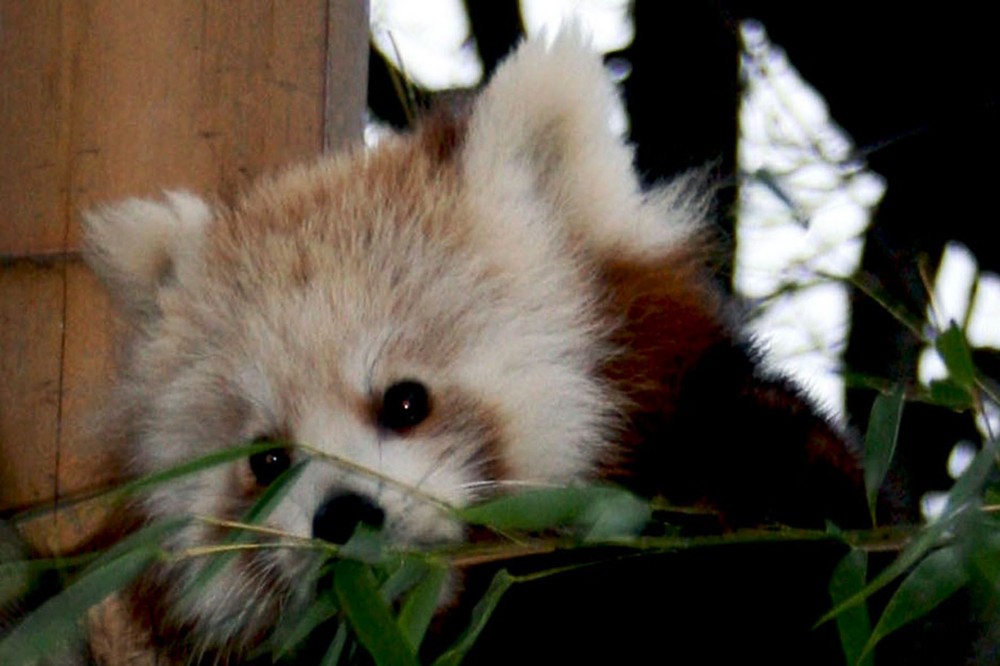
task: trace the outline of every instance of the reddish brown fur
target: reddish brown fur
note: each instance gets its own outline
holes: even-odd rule
[[[860,458],[845,434],[828,423],[793,385],[782,379],[759,376],[755,351],[735,336],[723,295],[707,273],[714,254],[710,238],[704,237],[651,263],[639,264],[610,259],[603,270],[608,318],[621,324],[613,339],[618,352],[604,368],[605,375],[618,386],[627,399],[623,429],[615,447],[603,458],[601,476],[619,482],[645,495],[664,495],[675,502],[702,505],[717,511],[722,525],[754,524],[774,520],[796,524],[822,525],[822,518],[832,518],[848,526],[863,526],[866,518]]]
[[[605,305],[608,319],[618,325],[613,341],[617,353],[602,370],[628,399],[626,413],[660,413],[667,419],[676,407],[684,376],[707,349],[726,337],[722,322],[722,301],[720,293],[706,273],[711,251],[708,241],[703,239],[671,253],[654,264],[642,265],[611,258],[604,264],[602,278],[606,291]],[[604,462],[605,474],[614,476],[621,471],[621,465],[630,458],[639,442],[628,440],[636,436],[635,430],[626,429],[621,445],[612,450]]]

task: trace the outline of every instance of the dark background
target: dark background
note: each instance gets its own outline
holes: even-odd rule
[[[607,58],[627,59],[632,72],[623,85],[639,173],[650,183],[690,168],[710,165],[721,184],[718,223],[726,236],[732,233],[736,208],[740,25],[744,19],[758,20],[806,81],[824,95],[833,118],[854,140],[856,156],[885,179],[888,188],[867,234],[861,270],[894,301],[919,317],[926,311],[928,296],[918,269],[922,262],[931,277],[947,241],[961,241],[975,254],[981,271],[1000,272],[996,240],[1000,142],[1000,66],[995,9],[987,3],[934,5],[860,1],[801,3],[638,0],[634,6],[635,42]],[[756,658],[771,663],[843,663],[832,625],[813,633],[810,625],[829,605],[826,588],[830,568],[844,552],[828,546],[786,545],[662,556],[641,565],[621,565],[613,575],[584,576],[512,591],[473,657],[488,663],[657,663],[662,656],[691,654],[698,663],[743,663]],[[896,461],[899,492],[915,517],[919,498],[929,490],[945,490],[953,484],[944,464],[958,439],[980,440],[971,417],[908,401],[904,411]],[[889,316],[884,307],[856,291],[851,294],[851,334],[843,366],[850,372],[914,385],[922,341]],[[953,663],[974,642],[974,636],[946,619],[964,613],[961,595],[948,602],[943,614],[882,643],[879,663]],[[490,72],[524,33],[517,2],[507,0],[465,1],[483,68]],[[376,116],[400,127],[406,123],[384,59],[373,49],[369,103]],[[864,432],[875,390],[848,383],[848,419],[859,434]],[[1000,376],[997,350],[976,350],[977,365],[992,377]],[[566,613],[567,597],[576,612]]]
[[[730,236],[736,211],[740,23],[748,18],[762,22],[772,42],[786,51],[793,66],[826,98],[833,119],[853,138],[857,157],[885,179],[888,188],[867,235],[861,270],[899,304],[918,317],[927,310],[927,293],[917,268],[922,262],[932,277],[944,246],[951,239],[963,243],[975,254],[981,270],[1000,272],[1000,255],[994,235],[1000,228],[996,199],[1000,174],[1000,50],[997,37],[997,10],[988,3],[919,6],[904,2],[784,3],[638,0],[634,5],[635,40],[625,50],[607,55],[630,62],[631,73],[623,84],[638,170],[649,183],[691,168],[710,165],[720,183],[718,224]],[[911,508],[929,490],[946,490],[952,482],[944,462],[959,439],[980,440],[972,418],[908,402],[903,417],[896,472]],[[844,367],[857,375],[914,383],[922,342],[868,297],[856,292],[851,295],[852,325]],[[524,33],[517,1],[511,0],[466,0],[465,5],[485,72],[490,72]],[[376,117],[402,127],[407,121],[384,59],[373,49],[368,103]],[[850,424],[863,434],[874,391],[849,384],[847,402]],[[992,376],[1000,375],[1000,358],[995,350],[977,350],[978,366]]]

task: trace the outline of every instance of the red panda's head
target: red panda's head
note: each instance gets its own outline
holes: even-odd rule
[[[462,540],[464,530],[449,511],[514,484],[569,484],[592,477],[604,465],[629,405],[654,388],[629,380],[657,365],[652,353],[629,354],[629,346],[650,336],[629,323],[656,325],[674,344],[668,364],[707,345],[718,333],[715,295],[699,278],[702,199],[684,181],[643,192],[631,166],[631,151],[610,128],[615,95],[598,58],[571,34],[551,42],[528,41],[500,68],[465,118],[433,117],[409,135],[387,138],[377,148],[319,160],[261,181],[232,206],[211,205],[186,192],[168,193],[163,200],[129,200],[86,215],[89,263],[108,286],[131,328],[117,398],[121,402],[135,473],[149,474],[224,448],[260,440],[290,444],[155,488],[144,499],[141,512],[150,520],[182,514],[238,519],[283,469],[307,460],[295,483],[263,523],[289,535],[345,541],[360,522],[381,527],[392,542],[407,548]],[[164,622],[192,629],[204,647],[246,642],[263,632],[294,590],[301,568],[297,551],[277,549],[242,559],[196,597],[177,592],[197,576],[203,561],[183,558],[163,568],[157,583],[165,599]],[[171,539],[170,548],[181,550],[217,540],[218,528],[197,521]],[[642,314],[651,279],[676,307],[672,312]]]

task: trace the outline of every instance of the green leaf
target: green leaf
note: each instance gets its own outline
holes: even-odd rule
[[[155,549],[162,553],[162,542],[169,534],[178,531],[192,521],[188,516],[181,516],[170,519],[158,521],[142,528],[117,542],[97,557],[83,572],[80,577],[85,576],[91,571],[104,566],[137,549]]]
[[[379,593],[377,582],[368,565],[352,560],[342,560],[334,566],[334,586],[339,602],[359,641],[368,651],[378,666],[416,666],[418,662],[407,638],[393,618],[390,607]]]
[[[9,562],[0,562],[0,615],[3,609],[29,592],[37,583],[40,576],[51,568],[47,563],[43,565],[36,561],[22,560]]]
[[[861,603],[871,595],[881,589],[916,565],[932,550],[938,546],[943,535],[961,525],[967,516],[974,515],[980,504],[979,497],[987,477],[995,466],[996,442],[987,444],[976,456],[948,493],[945,506],[939,519],[923,528],[909,543],[894,561],[863,589],[839,603],[819,620],[818,625]]]
[[[872,407],[865,442],[865,484],[872,523],[876,524],[876,513],[879,491],[888,472],[895,450],[904,401],[904,391],[902,385],[896,385],[889,394],[878,394]]]
[[[108,596],[128,585],[163,553],[157,544],[143,543],[113,558],[102,558],[75,582],[59,594],[47,601],[27,617],[7,636],[0,642],[0,663],[24,665],[36,663],[69,647],[78,635],[78,621],[88,609],[104,600]]]
[[[443,591],[448,579],[448,569],[442,564],[438,564],[429,567],[424,577],[412,590],[407,596],[398,618],[398,623],[414,652],[417,652],[434,615],[441,601]]]
[[[348,631],[347,624],[342,622],[339,626],[333,640],[323,656],[319,666],[336,666],[341,660],[348,636]]]
[[[948,531],[952,524],[950,520],[939,520],[928,525],[913,538],[895,560],[881,572],[878,576],[862,589],[843,600],[818,620],[816,627],[838,616],[842,613],[862,603],[870,596],[890,583],[908,570],[923,558],[926,553],[937,546],[943,534]]]
[[[851,608],[838,615],[836,619],[838,632],[845,657],[845,663],[849,665],[873,666],[874,659],[869,655],[862,659],[863,652],[871,633],[871,625],[867,606],[859,605]],[[830,596],[833,604],[839,604],[864,588],[867,575],[867,554],[859,549],[852,549],[841,561],[833,571],[829,587]]]
[[[975,393],[975,367],[972,359],[972,355],[963,332],[958,327],[955,322],[951,322],[947,330],[938,335],[934,342],[935,348],[941,356],[948,371],[949,377],[955,384],[971,393]]]
[[[968,580],[967,572],[955,547],[943,547],[932,553],[922,560],[904,580],[889,602],[864,648],[862,655],[869,655],[879,641],[886,636],[911,622],[924,616],[962,587]]]
[[[290,489],[293,483],[310,460],[306,459],[295,463],[273,481],[246,513],[242,522],[249,524],[255,524],[264,520]],[[200,594],[210,586],[211,581],[237,557],[238,551],[231,550],[212,554],[206,563],[186,585],[184,594],[194,596]],[[247,542],[255,536],[249,531],[235,529],[222,544],[229,545]],[[274,448],[272,445],[264,451]]]
[[[62,499],[58,505],[63,508],[100,497],[110,500],[114,500],[136,494],[149,488],[171,482],[177,479],[204,471],[209,468],[251,456],[255,454],[270,450],[282,444],[273,442],[267,442],[243,446],[226,448],[162,471],[143,476],[105,490]],[[57,508],[53,502],[19,512],[10,521],[15,524],[22,523],[52,512]]]
[[[182,517],[149,525],[123,539],[94,560],[66,589],[49,599],[30,614],[4,638],[0,642],[0,664],[31,664],[69,646],[78,635],[78,621],[89,608],[101,602],[109,595],[126,587],[154,561],[164,555],[160,544],[166,535],[181,528],[189,520]],[[55,560],[40,561],[46,566]]]
[[[218,465],[249,457],[257,453],[268,451],[279,445],[271,441],[250,445],[226,448],[211,453],[186,463],[181,464],[163,471],[138,478],[115,489],[114,494],[129,495],[153,486],[159,485],[193,474],[206,470]]]
[[[1000,488],[992,483],[986,487],[984,497],[984,503],[988,505],[994,505],[992,506],[1000,505]]]
[[[989,474],[995,466],[996,442],[990,442],[983,447],[949,491],[941,516],[934,522],[929,524],[914,537],[894,561],[863,589],[838,604],[817,622],[817,626],[835,617],[846,610],[861,603],[870,596],[916,565],[925,555],[938,546],[943,535],[962,523],[967,515],[974,515],[980,504],[980,495]]]
[[[459,516],[467,523],[485,525],[501,530],[518,530],[537,531],[569,524],[583,509],[590,497],[584,488],[575,487],[567,488],[553,488],[531,489],[505,496],[459,510]]]
[[[60,557],[0,561],[0,616],[4,609],[25,595],[36,590],[41,586],[57,585],[56,580],[64,580],[83,565],[96,559],[96,554],[87,553],[77,556],[64,558]]]
[[[294,463],[274,480],[265,490],[244,516],[243,523],[255,524],[265,519],[287,493],[295,481],[309,462],[308,458]]]
[[[430,565],[420,558],[411,556],[402,558],[398,567],[393,570],[386,581],[381,585],[380,592],[385,600],[390,603],[394,602],[405,593],[417,585],[428,573]]]
[[[652,513],[649,503],[626,491],[617,492],[616,488],[614,492],[596,495],[584,510],[578,521],[586,531],[583,540],[589,543],[612,541],[618,539],[638,536],[651,519]]]
[[[972,409],[975,405],[975,395],[966,388],[949,379],[943,380],[931,380],[930,389],[926,399],[932,404],[956,411],[966,411]]]
[[[312,632],[325,622],[336,616],[339,610],[339,606],[332,590],[323,590],[312,602],[289,619],[293,619],[294,623],[287,625],[282,624],[277,627],[272,641],[275,646],[274,657],[279,658],[295,651],[297,647],[307,639]],[[286,620],[283,615],[282,621]]]
[[[487,591],[474,608],[469,625],[453,646],[435,660],[432,666],[458,666],[475,643],[495,609],[501,598],[516,580],[505,570],[500,570],[495,574]]]
[[[956,547],[960,550],[970,576],[969,589],[973,594],[978,608],[1000,608],[1000,527],[996,516],[978,512],[972,519],[965,522],[956,542]]]
[[[942,514],[943,519],[966,508],[970,503],[979,505],[987,479],[996,466],[997,442],[986,442],[957,480],[948,493],[945,507]]]
[[[27,549],[22,543],[16,530],[5,521],[0,520],[0,618],[6,607],[29,592],[36,585],[43,574],[53,568],[53,560],[30,560],[26,558]]]
[[[537,531],[559,527],[576,526],[584,534],[595,540],[633,534],[641,516],[643,526],[649,514],[648,505],[625,490],[609,486],[577,486],[571,487],[530,489],[459,510],[458,515],[467,523],[485,525],[501,531],[516,530]]]
[[[364,524],[359,524],[347,542],[337,550],[342,557],[358,560],[371,564],[378,564],[383,562],[389,552],[386,547],[386,538],[382,530],[373,528]]]
[[[339,610],[332,585],[330,554],[324,551],[308,551],[301,553],[303,557],[295,591],[285,604],[266,640],[259,644],[245,655],[245,661],[255,664],[259,661],[295,663],[295,654],[320,626],[337,615]]]

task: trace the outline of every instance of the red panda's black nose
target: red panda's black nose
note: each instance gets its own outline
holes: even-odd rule
[[[328,497],[315,513],[313,523],[313,536],[337,544],[345,544],[360,523],[378,529],[384,524],[385,516],[384,511],[370,498],[354,493],[340,493]]]

